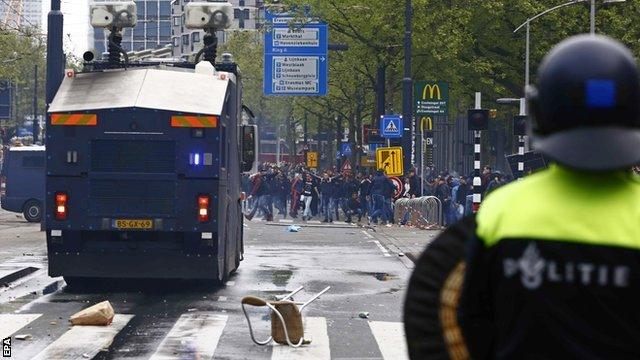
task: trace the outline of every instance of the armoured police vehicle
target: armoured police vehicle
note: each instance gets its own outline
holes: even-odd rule
[[[122,30],[136,25],[136,6],[134,2],[95,3],[90,8],[92,26],[106,29],[109,33],[108,59],[96,61],[90,53],[86,54],[83,72],[66,71],[48,109],[46,161],[46,232],[50,276],[63,276],[69,285],[82,284],[89,278],[127,278],[206,279],[223,281],[238,267],[243,254],[240,174],[254,167],[256,152],[256,128],[243,123],[242,85],[240,71],[229,55],[224,54],[222,62],[216,62],[217,31],[228,27],[234,14],[229,3],[191,2],[185,6],[186,27],[205,30],[204,47],[197,55],[195,62],[156,60],[133,61],[121,48]],[[49,33],[51,66],[55,72],[60,31],[54,27]],[[50,74],[55,86],[56,73]]]

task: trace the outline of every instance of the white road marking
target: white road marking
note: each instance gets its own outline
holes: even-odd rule
[[[295,222],[291,219],[280,219],[279,222],[284,223],[292,223]]]
[[[378,247],[381,251],[385,257],[390,257],[391,255],[387,249],[377,240],[373,240],[373,241]]]
[[[329,340],[326,319],[323,317],[307,317],[305,323],[305,338],[311,340],[310,345],[303,345],[299,348],[293,348],[288,346],[277,344],[273,345],[272,360],[329,360],[331,357]]]
[[[180,359],[188,358],[191,359],[212,359],[229,316],[206,312],[183,314],[178,320],[162,342],[155,353],[149,360]]]
[[[409,359],[408,355],[408,351],[405,338],[403,323],[401,322],[386,322],[370,321],[369,325],[378,345],[382,355],[385,360],[398,360]]]
[[[95,357],[101,350],[109,347],[115,337],[127,324],[135,315],[128,315],[116,314],[112,324],[108,326],[74,326],[32,359],[43,360],[54,359],[59,360],[76,359],[91,358]]]
[[[375,238],[374,237],[366,231],[364,230],[362,230],[362,233],[366,236],[371,239]]]
[[[219,296],[218,301],[219,302],[226,302],[228,298],[225,296]]]
[[[16,332],[33,321],[40,317],[43,314],[0,314],[0,340],[8,337]]]

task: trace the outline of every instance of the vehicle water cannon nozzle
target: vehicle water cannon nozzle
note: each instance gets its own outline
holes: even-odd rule
[[[132,1],[121,1],[119,2],[108,2],[93,4],[90,7],[90,19],[91,25],[95,28],[116,28],[121,29],[134,27],[137,22],[137,5]]]
[[[231,4],[227,2],[218,2],[214,3],[208,2],[191,2],[185,5],[185,26],[189,29],[208,29],[221,30],[231,27],[234,16],[233,8]]]

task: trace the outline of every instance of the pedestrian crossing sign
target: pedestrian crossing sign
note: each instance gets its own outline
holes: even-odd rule
[[[404,174],[403,163],[403,147],[387,147],[385,148],[378,148],[376,151],[376,155],[377,169],[384,171],[386,175],[391,176],[401,176]]]
[[[318,168],[318,152],[310,151],[308,152],[307,153],[307,167],[310,168]]]
[[[380,130],[381,136],[387,138],[402,138],[403,134],[404,128],[403,120],[401,115],[386,115],[381,117]]]

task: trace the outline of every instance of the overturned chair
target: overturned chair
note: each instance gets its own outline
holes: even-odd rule
[[[276,301],[268,301],[264,299],[251,296],[244,297],[242,300],[242,308],[248,323],[251,338],[257,345],[266,345],[274,341],[279,344],[286,345],[293,347],[299,347],[304,344],[308,344],[310,341],[305,341],[302,317],[302,311],[310,304],[331,288],[327,287],[306,302],[297,302],[293,301],[293,296],[305,288],[300,287],[292,292]],[[261,307],[268,307],[271,311],[270,315],[271,321],[271,336],[263,341],[257,340],[254,334],[250,319],[245,307],[247,305]]]

